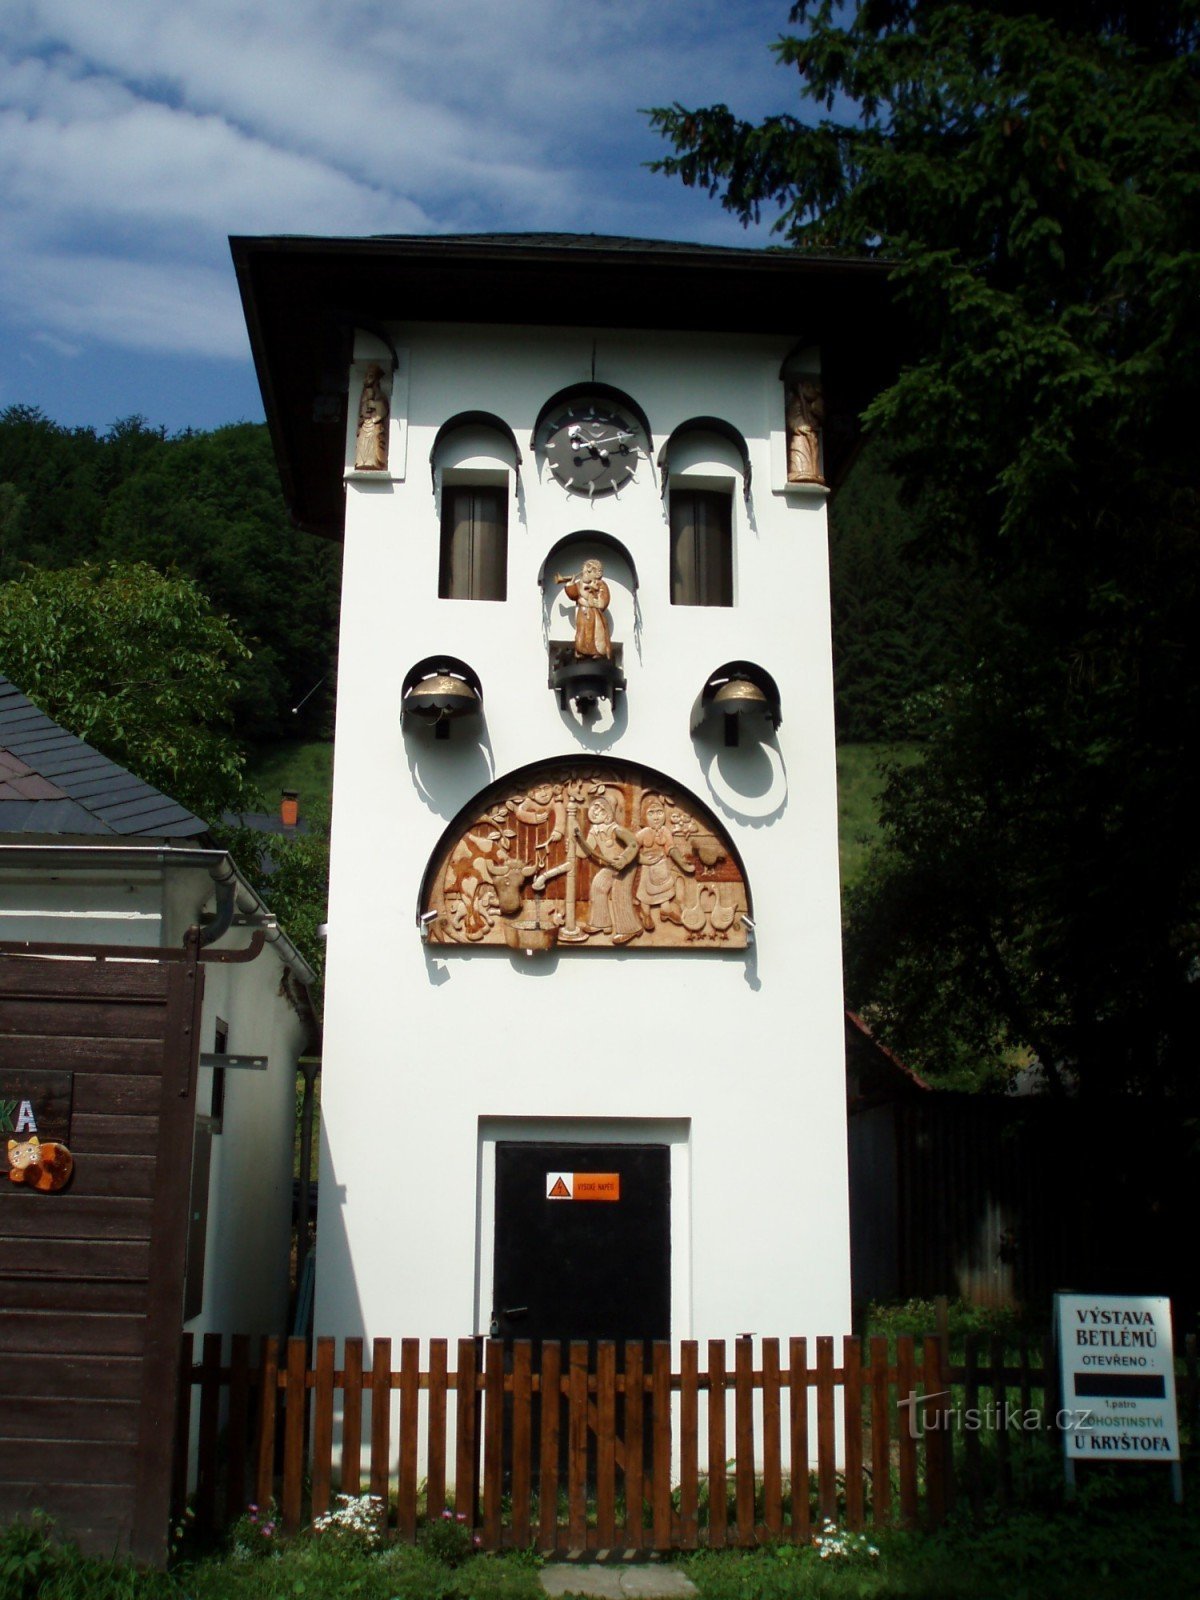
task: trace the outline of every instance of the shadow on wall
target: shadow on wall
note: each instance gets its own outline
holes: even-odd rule
[[[737,747],[725,747],[706,737],[696,737],[696,753],[710,793],[718,806],[726,815],[753,827],[768,825],[783,815],[788,799],[787,771],[777,737],[772,733],[768,738],[753,741],[744,737]]]

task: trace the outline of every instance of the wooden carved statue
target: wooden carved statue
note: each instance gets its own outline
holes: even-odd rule
[[[619,762],[601,766],[556,762],[526,773],[520,787],[496,786],[465,823],[457,823],[443,840],[426,880],[421,910],[434,913],[427,937],[435,944],[500,945],[531,950],[551,947],[742,948],[746,942],[747,892],[731,845],[719,824],[692,798],[663,791],[660,779]]]
[[[355,452],[355,470],[386,470],[388,461],[388,428],[389,404],[382,387],[383,368],[373,363],[367,367],[359,405]]]
[[[787,392],[786,413],[788,446],[787,471],[788,482],[824,484],[821,469],[821,435],[825,418],[824,397],[819,379],[811,376],[794,379]]]
[[[573,576],[556,574],[554,582],[564,584],[564,594],[576,604],[574,653],[577,659],[612,659],[612,639],[607,611],[610,601],[610,590],[603,577],[603,567],[599,560],[592,558],[585,561],[580,574]]]

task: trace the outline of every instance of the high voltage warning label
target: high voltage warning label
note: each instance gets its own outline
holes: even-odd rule
[[[567,1173],[553,1172],[546,1174],[546,1198],[551,1200],[572,1201],[598,1201],[615,1202],[620,1200],[620,1173]]]

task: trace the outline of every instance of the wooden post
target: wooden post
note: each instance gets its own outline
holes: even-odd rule
[[[373,1342],[373,1355],[371,1385],[370,1450],[370,1494],[379,1497],[387,1506],[390,1475],[391,1383],[391,1338],[376,1338]]]
[[[513,1342],[512,1379],[512,1463],[511,1485],[513,1545],[518,1549],[528,1548],[531,1538],[531,1501],[533,1445],[532,1434],[532,1361],[530,1340],[522,1339]]]
[[[625,1347],[624,1395],[625,1399],[624,1476],[626,1504],[626,1546],[633,1550],[642,1549],[644,1542],[644,1414],[644,1347],[641,1341],[628,1341]]]
[[[710,1340],[708,1344],[708,1478],[709,1500],[709,1546],[722,1549],[727,1544],[727,1475],[725,1346],[723,1341]]]
[[[416,1535],[420,1357],[418,1340],[412,1337],[401,1340],[399,1446],[396,1519],[397,1534],[400,1538],[411,1541]]]
[[[817,1339],[817,1436],[818,1508],[821,1521],[837,1520],[835,1408],[833,1344],[833,1337],[823,1336]]]
[[[282,1524],[286,1533],[295,1533],[301,1525],[304,1466],[304,1438],[307,1397],[306,1379],[308,1360],[307,1342],[302,1338],[289,1338],[287,1345],[284,1434],[283,1483],[281,1493]]]
[[[553,1551],[558,1545],[558,1521],[559,1437],[561,1402],[561,1345],[554,1340],[543,1343],[541,1355],[540,1392],[541,1398],[538,1548],[544,1551]]]
[[[611,1549],[615,1543],[616,1349],[614,1342],[605,1340],[598,1343],[596,1361],[596,1538],[599,1549]]]
[[[344,1343],[342,1454],[341,1458],[340,1491],[345,1495],[358,1496],[361,1486],[361,1464],[363,1376],[363,1342],[361,1338],[347,1338]]]
[[[192,1402],[194,1335],[186,1332],[182,1337],[180,1351],[180,1367],[177,1392],[177,1409],[172,1477],[171,1515],[173,1519],[182,1515],[187,1499],[191,1409]]]
[[[261,1507],[266,1507],[274,1499],[274,1467],[277,1408],[278,1340],[266,1336],[262,1342],[259,1372],[259,1421],[256,1484],[256,1502]]]
[[[778,1540],[783,1528],[781,1442],[780,1359],[779,1339],[767,1338],[762,1343],[763,1484],[764,1524],[767,1537]]]
[[[891,1521],[891,1475],[889,1354],[887,1338],[873,1335],[870,1342],[871,1360],[872,1507],[872,1521],[875,1526],[885,1526]]]
[[[791,1456],[791,1530],[793,1543],[807,1543],[811,1536],[810,1488],[809,1475],[809,1412],[807,1342],[804,1338],[791,1338],[789,1352],[790,1432]]]
[[[948,1499],[946,1485],[948,1452],[952,1447],[948,1402],[942,1366],[943,1340],[938,1336],[927,1336],[923,1343],[923,1375],[926,1400],[923,1425],[926,1474],[926,1496],[928,1519],[935,1528],[944,1520]]]
[[[651,1505],[654,1546],[661,1550],[671,1548],[673,1534],[671,1490],[672,1432],[671,1346],[667,1341],[655,1341],[652,1347],[653,1449],[652,1457],[653,1487]]]
[[[588,1347],[586,1341],[572,1341],[569,1346],[568,1424],[568,1540],[571,1550],[586,1549],[587,1488],[588,1400]]]
[[[983,1507],[983,1494],[980,1429],[971,1425],[964,1431],[964,1459],[967,1493],[973,1509],[977,1514]],[[965,1373],[964,1406],[968,1413],[979,1413],[979,1335],[972,1333],[967,1335],[965,1343]]]
[[[861,1344],[858,1338],[846,1336],[843,1341],[843,1397],[846,1515],[847,1525],[854,1530],[861,1530],[864,1522],[863,1462],[863,1430],[861,1384]]]
[[[314,1519],[329,1511],[331,1500],[335,1358],[335,1340],[329,1336],[316,1339],[312,1466],[312,1514]]]
[[[686,1340],[681,1346],[680,1391],[680,1475],[679,1544],[686,1549],[695,1549],[698,1543],[698,1417],[699,1405],[698,1346],[695,1340]]]
[[[249,1396],[250,1378],[249,1357],[250,1343],[247,1334],[235,1334],[231,1338],[225,1518],[226,1524],[230,1524],[241,1515],[246,1506],[247,1458],[249,1426]]]
[[[504,1357],[504,1342],[497,1338],[488,1338],[485,1348],[483,1491],[483,1514],[482,1533],[485,1546],[491,1551],[501,1548],[501,1499],[503,1487]]]
[[[468,1528],[473,1530],[477,1524],[476,1469],[476,1416],[477,1412],[476,1347],[474,1338],[459,1338],[458,1343],[456,1385],[456,1454],[455,1477],[455,1514],[463,1517]]]
[[[447,1358],[447,1340],[442,1337],[430,1340],[429,1355],[428,1406],[428,1437],[425,1516],[431,1520],[440,1516],[446,1505]]]
[[[900,1513],[902,1523],[907,1527],[915,1527],[918,1519],[917,1478],[917,1439],[921,1426],[921,1406],[915,1383],[914,1339],[912,1335],[900,1335],[897,1340],[897,1376]]]

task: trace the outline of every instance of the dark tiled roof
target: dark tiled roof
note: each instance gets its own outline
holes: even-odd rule
[[[0,834],[84,835],[191,838],[207,835],[207,824],[187,810],[56,724],[0,674]]]
[[[721,246],[684,241],[609,235],[554,232],[494,232],[486,233],[421,235],[417,234],[383,234],[370,237],[403,242],[427,241],[435,244],[479,246],[491,249],[542,249],[634,254],[685,254],[694,256],[739,257],[760,260],[764,255],[785,254],[793,264],[801,254],[808,259],[836,260],[847,259],[871,259],[814,250],[799,251],[785,246]]]

